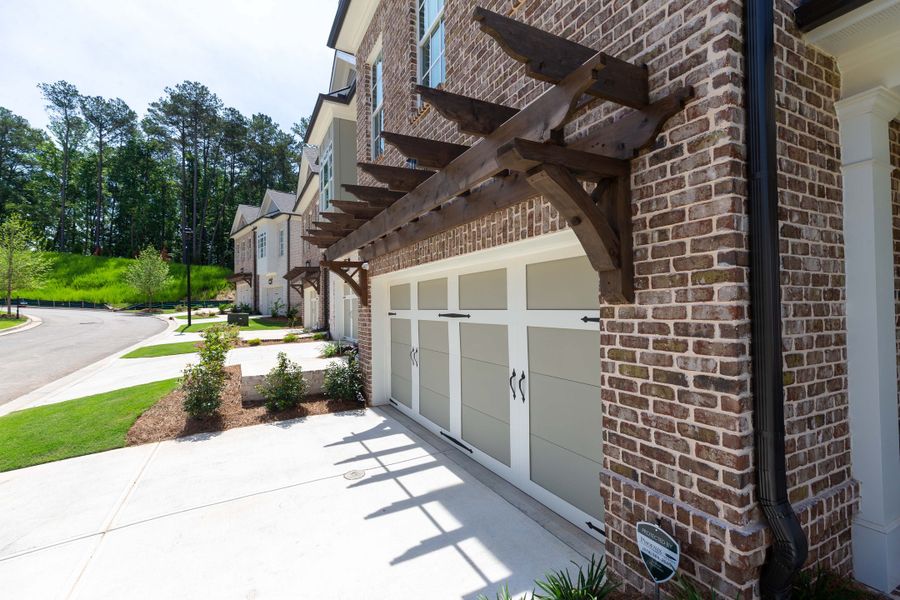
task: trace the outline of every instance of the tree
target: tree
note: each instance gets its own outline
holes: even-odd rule
[[[23,289],[40,287],[50,269],[50,261],[44,254],[37,249],[33,243],[33,233],[30,224],[16,215],[12,215],[0,224],[0,279],[6,298],[7,314],[11,314],[13,293]]]
[[[36,149],[47,137],[39,130],[32,128],[26,119],[0,106],[0,218],[12,212],[27,203],[26,187],[33,174],[39,169],[36,158]]]
[[[102,247],[102,240],[104,217],[103,163],[105,144],[122,139],[129,129],[134,126],[136,115],[122,99],[109,100],[100,96],[80,97],[80,106],[85,119],[91,127],[96,141],[97,163],[96,198],[94,214],[94,254],[100,254]]]
[[[163,259],[161,254],[152,245],[148,245],[138,255],[135,261],[128,267],[125,277],[127,283],[141,294],[147,298],[149,307],[152,307],[152,299],[159,291],[169,283],[169,264]]]
[[[57,139],[62,153],[62,169],[60,185],[60,201],[59,216],[56,237],[58,251],[63,252],[66,248],[66,205],[70,174],[70,167],[73,154],[77,152],[83,143],[87,133],[87,125],[80,115],[79,110],[81,97],[77,88],[73,85],[61,80],[51,84],[43,83],[38,85],[44,98],[48,103],[46,107],[50,118],[49,129]]]

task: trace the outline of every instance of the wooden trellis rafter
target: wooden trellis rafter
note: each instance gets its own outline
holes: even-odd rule
[[[246,283],[252,287],[253,285],[253,274],[240,271],[242,272],[235,273],[226,279],[231,283],[235,283],[242,282]]]
[[[366,263],[357,261],[342,260],[344,261],[322,261],[321,265],[329,270],[347,283],[358,297],[362,306],[369,306],[367,271],[365,267]]]
[[[304,289],[307,285],[312,287],[318,295],[319,291],[319,286],[321,269],[317,266],[301,266],[292,268],[284,277],[292,288],[297,291],[302,295]]]
[[[471,147],[387,132],[383,138],[418,166],[437,171],[360,163],[358,167],[386,186],[344,186],[363,202],[334,201],[335,207],[348,214],[353,226],[334,220],[341,227],[322,227],[314,236],[323,244],[340,235],[324,252],[329,263],[356,250],[367,260],[539,195],[552,204],[578,238],[599,277],[601,298],[610,303],[630,302],[634,299],[630,188],[630,159],[655,139],[666,120],[681,110],[693,93],[688,87],[650,103],[647,69],[478,7],[472,16],[482,30],[494,38],[508,55],[525,65],[526,75],[554,84],[524,108],[520,109],[420,86],[415,89],[434,110],[457,125],[460,131],[478,137]],[[564,126],[597,100],[613,102],[633,109],[612,122],[591,129],[589,134],[567,143]],[[594,187],[590,194],[585,187],[585,181]]]

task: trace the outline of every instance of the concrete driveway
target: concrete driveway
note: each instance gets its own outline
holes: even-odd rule
[[[601,546],[390,408],[321,416],[124,449],[0,474],[0,587],[5,597],[30,599],[169,598],[248,598],[337,599],[476,598],[480,592],[492,595],[506,581],[517,594],[531,589],[533,579],[552,569],[585,563]]]
[[[166,329],[166,324],[157,318],[132,314],[95,310],[29,308],[24,313],[40,317],[43,322],[40,326],[0,337],[0,374],[5,375],[0,390],[0,405],[26,394]]]

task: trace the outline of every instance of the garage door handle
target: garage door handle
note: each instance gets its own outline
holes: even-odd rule
[[[471,318],[471,314],[455,313],[439,313],[438,315],[439,317],[458,318]]]
[[[419,365],[418,355],[419,351],[418,348],[414,348],[413,351],[413,359],[416,367],[420,366]]]
[[[415,364],[413,358],[413,349],[411,349],[409,355],[410,362],[414,365]]]
[[[518,382],[518,385],[521,396],[522,402],[525,403],[525,394],[523,390],[522,385],[526,377],[525,372],[523,371],[520,378]]]
[[[513,386],[513,381],[516,377],[516,373],[515,369],[514,369],[510,378],[509,379],[509,386],[511,390],[513,398],[516,399],[516,394],[515,390]]]

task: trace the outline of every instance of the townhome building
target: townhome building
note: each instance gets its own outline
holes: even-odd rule
[[[319,184],[318,215],[306,222],[303,237],[329,281],[334,320],[355,294],[345,335],[358,340],[368,403],[393,406],[579,527],[625,586],[650,594],[653,589],[635,539],[639,522],[656,523],[681,544],[680,572],[728,597],[790,598],[790,583],[801,568],[821,567],[846,574],[887,593],[900,585],[900,428],[898,384],[900,316],[900,1],[800,2],[516,0],[341,0],[327,44],[342,56],[354,56],[355,86],[350,102],[319,98],[309,141],[318,145],[319,179],[324,179],[328,141],[354,146],[357,175],[341,153],[342,182]],[[356,125],[352,142],[342,124]]]
[[[293,240],[299,240],[304,230],[301,222],[293,213],[296,196],[292,193],[267,190],[260,206],[238,205],[230,234],[234,244],[234,275],[230,278],[236,287],[236,305],[249,307],[252,312],[268,315],[283,315],[292,307],[297,307],[302,299],[299,293],[289,286],[285,276],[291,268],[290,248]]]

